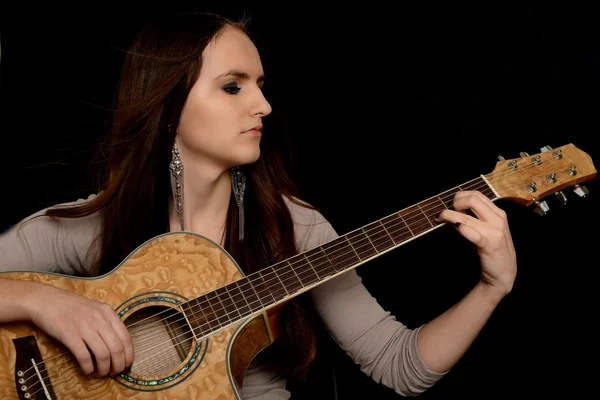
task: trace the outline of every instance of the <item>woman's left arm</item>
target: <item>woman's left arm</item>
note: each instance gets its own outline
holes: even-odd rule
[[[511,291],[516,277],[517,267],[516,255],[505,212],[480,192],[476,191],[461,191],[455,195],[452,209],[442,211],[436,220],[446,222],[455,225],[459,233],[475,245],[481,262],[481,278],[476,286],[459,302],[439,316],[422,326],[418,338],[418,351],[424,363],[432,370],[438,372],[448,371],[461,358],[477,336],[501,300]],[[474,216],[466,214],[469,209]]]

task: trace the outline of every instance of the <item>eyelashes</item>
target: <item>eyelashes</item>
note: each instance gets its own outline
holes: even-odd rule
[[[239,93],[241,89],[237,82],[233,82],[225,85],[222,88],[222,90],[231,95],[235,95]],[[262,90],[262,89],[263,84],[259,85],[259,89]]]
[[[222,90],[226,92],[228,94],[233,95],[238,94],[241,89],[238,85],[237,83],[231,83],[222,87]]]

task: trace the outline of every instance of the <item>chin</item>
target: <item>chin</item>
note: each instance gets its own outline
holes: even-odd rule
[[[244,155],[243,160],[244,164],[251,164],[256,162],[260,157],[261,153],[260,148],[257,148],[245,154]]]

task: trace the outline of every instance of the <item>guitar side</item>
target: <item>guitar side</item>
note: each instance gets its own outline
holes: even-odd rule
[[[181,303],[217,289],[243,277],[243,273],[228,253],[215,243],[201,236],[190,233],[168,233],[149,240],[132,253],[116,268],[108,274],[93,278],[81,278],[49,273],[27,272],[0,272],[0,278],[35,281],[72,292],[110,305],[126,323],[134,340],[135,358],[131,371],[113,378],[109,376],[100,379],[83,375],[75,359],[64,346],[32,324],[23,322],[0,324],[0,399],[46,399],[48,393],[52,399],[96,399],[115,398],[144,399],[180,398],[203,399],[238,399],[244,373],[254,357],[277,338],[277,309],[251,316],[196,340],[188,324],[187,315],[182,312]],[[30,361],[36,359],[36,366]]]

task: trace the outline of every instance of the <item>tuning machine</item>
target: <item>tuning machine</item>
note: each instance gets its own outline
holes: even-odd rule
[[[546,215],[549,211],[550,209],[546,202],[546,201],[541,200],[543,201],[536,201],[534,210],[537,214],[541,216]]]
[[[568,202],[568,199],[565,193],[562,190],[557,192],[556,191],[555,195],[564,207]]]
[[[584,185],[576,184],[574,187],[573,192],[579,196],[579,197],[584,198],[588,196],[589,195],[589,191]]]

